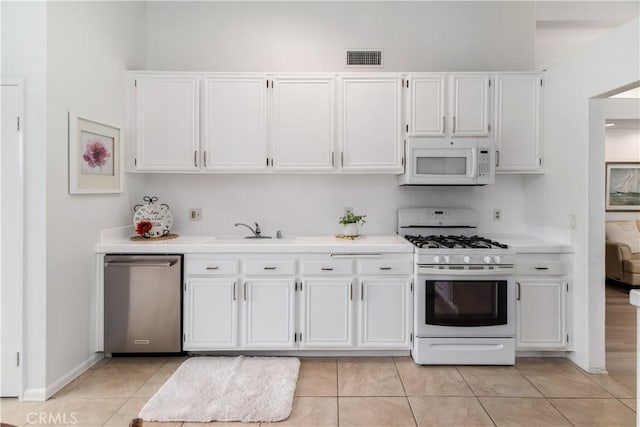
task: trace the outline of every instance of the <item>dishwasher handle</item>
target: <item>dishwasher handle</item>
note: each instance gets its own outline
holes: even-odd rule
[[[151,260],[129,261],[125,262],[121,262],[113,261],[105,262],[104,266],[107,267],[171,267],[177,263],[177,259],[164,262],[160,262]]]

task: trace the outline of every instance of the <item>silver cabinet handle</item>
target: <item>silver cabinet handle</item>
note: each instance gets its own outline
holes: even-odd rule
[[[516,282],[516,300],[519,301],[520,299],[520,286],[521,286],[519,282]]]
[[[379,267],[379,269],[383,271],[387,271],[392,270],[392,267],[381,267],[383,266]]]
[[[498,150],[496,150],[496,166],[497,168],[500,164],[500,151]]]
[[[442,118],[443,133],[447,132],[446,131],[446,118],[444,115]]]
[[[361,299],[363,302],[364,298],[364,282],[361,282]]]
[[[204,160],[203,158],[203,162],[205,169],[207,166],[207,151],[205,150],[203,154]]]
[[[206,267],[206,270],[218,270],[219,268],[219,266],[210,266]]]
[[[351,281],[350,286],[350,300],[353,300],[353,285]]]
[[[332,150],[331,155],[331,167],[333,168],[335,166],[334,161],[334,156],[335,158],[334,154],[335,154]]]
[[[197,159],[198,155],[198,151],[196,149],[194,152],[194,166],[197,167],[198,167]]]
[[[344,154],[341,150],[341,167],[344,167]]]
[[[456,131],[456,118],[457,117],[453,116],[453,128],[452,133],[455,133]]]
[[[541,267],[537,266],[533,268],[536,270],[549,270],[549,267]]]
[[[331,267],[321,267],[321,270],[324,271],[333,271],[333,268]]]
[[[383,254],[379,253],[331,253],[330,256],[332,258],[381,258]]]
[[[247,282],[244,282],[243,287],[243,298],[245,302],[247,299]]]
[[[237,282],[234,282],[233,287],[233,301],[236,301],[237,297],[236,289],[237,285]]]
[[[264,270],[276,270],[277,268],[277,266],[266,266],[265,265]]]

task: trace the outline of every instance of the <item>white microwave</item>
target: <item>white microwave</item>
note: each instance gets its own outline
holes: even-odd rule
[[[495,143],[492,139],[413,138],[406,141],[405,154],[406,158],[404,174],[399,176],[399,185],[446,185],[463,186],[484,185],[493,183],[495,179]]]

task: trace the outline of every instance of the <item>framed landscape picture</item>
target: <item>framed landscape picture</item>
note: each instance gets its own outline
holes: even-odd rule
[[[121,157],[122,149],[120,128],[78,116],[74,113],[69,112],[69,194],[119,193],[123,191],[123,177],[121,165]]]
[[[640,162],[606,162],[606,211],[640,211]]]

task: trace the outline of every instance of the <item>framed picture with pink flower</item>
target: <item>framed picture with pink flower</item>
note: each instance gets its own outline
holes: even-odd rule
[[[73,112],[69,112],[69,194],[119,193],[123,191],[123,175],[121,165],[122,149],[121,128],[79,116]]]

